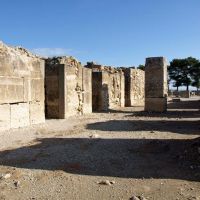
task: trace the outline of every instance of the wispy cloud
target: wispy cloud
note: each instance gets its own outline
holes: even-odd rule
[[[34,48],[36,49],[31,49],[30,51],[37,55],[46,57],[61,56],[66,56],[74,54],[73,50],[72,49],[58,48]]]

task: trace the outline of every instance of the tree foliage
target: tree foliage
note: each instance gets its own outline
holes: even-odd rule
[[[189,58],[179,59],[173,59],[168,67],[169,78],[171,82],[172,80],[173,82],[173,86],[178,88],[181,86],[186,86],[187,90],[189,90],[189,86],[192,85],[198,88],[199,88],[199,77],[200,69],[199,65],[200,63],[198,59],[191,57],[187,57]]]
[[[136,68],[139,69],[140,69],[144,71],[145,70],[145,66],[144,65],[140,65]]]

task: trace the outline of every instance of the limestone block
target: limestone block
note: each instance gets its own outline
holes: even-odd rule
[[[44,79],[31,79],[31,101],[44,101]]]
[[[145,110],[147,111],[151,111],[162,112],[167,110],[167,97],[168,93],[167,88],[167,63],[165,58],[163,57],[154,57],[152,58],[147,58],[146,60],[145,73]]]
[[[80,74],[79,69],[77,69],[73,67],[66,66],[65,83],[66,91],[65,100],[66,104],[65,109],[65,117],[72,116],[78,114],[82,114],[82,83],[80,84],[78,80],[79,72]]]
[[[83,83],[83,113],[92,113],[92,73],[91,69],[83,68],[83,75],[82,79]]]
[[[125,106],[125,78],[124,73],[121,73],[120,76],[120,106],[123,107]]]
[[[43,123],[45,122],[44,109],[44,103],[42,102],[30,102],[29,106],[30,108],[30,124],[36,124]]]
[[[11,103],[24,102],[24,87],[23,85],[24,83],[22,78],[18,78],[4,77],[0,77],[0,104],[7,103]]]
[[[44,76],[44,72],[41,71],[44,70],[44,62],[43,60],[27,51],[27,50],[20,47],[10,47],[2,43],[1,42],[0,49],[0,76],[20,77],[44,78],[45,77],[41,75],[43,74]],[[43,68],[42,70],[42,66],[43,64]]]
[[[145,109],[146,111],[159,112],[165,112],[167,109],[167,98],[163,97],[165,98],[145,98]]]
[[[44,79],[40,78],[42,79],[36,79],[24,78],[24,102],[37,101],[44,101]]]
[[[10,129],[10,104],[2,104],[4,105],[0,105],[0,131],[2,131]]]
[[[148,58],[146,59],[145,74],[145,96],[148,97],[165,97],[167,94],[167,62],[165,58],[163,57],[154,57],[152,58]]]
[[[31,101],[31,79],[29,78],[23,78],[23,84],[24,98],[24,102],[28,102]]]
[[[30,125],[29,114],[29,103],[20,103],[16,104],[12,104],[10,105],[11,107],[11,128],[16,128],[28,126]]]
[[[144,90],[145,80],[144,71],[139,69],[131,69],[130,80],[131,78],[130,92],[130,96],[131,106],[143,106],[144,104]]]
[[[33,60],[31,64],[31,68],[30,69],[31,71],[30,76],[31,78],[35,78],[44,79],[45,76],[43,75],[45,74],[44,69],[44,60]]]

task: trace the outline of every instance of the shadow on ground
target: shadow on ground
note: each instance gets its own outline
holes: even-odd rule
[[[98,139],[76,138],[71,139],[61,138],[44,138],[46,139],[37,140],[35,144],[31,146],[22,147],[17,149],[0,152],[0,165],[7,166],[30,169],[53,170],[62,170],[69,173],[85,175],[100,176],[105,176],[133,178],[165,178],[186,180],[195,181],[200,181],[200,169],[193,164],[197,162],[198,152],[196,150],[200,143],[198,139],[194,140],[174,140],[144,139]],[[193,149],[194,151],[186,151],[186,149]],[[191,165],[193,166],[191,170]]]
[[[147,120],[149,121],[143,120],[109,120],[111,121],[99,122],[88,124],[86,128],[90,130],[111,131],[150,131],[169,132],[182,134],[186,134],[199,135],[200,133],[200,120],[193,121],[189,121],[181,120],[182,121],[174,120]]]

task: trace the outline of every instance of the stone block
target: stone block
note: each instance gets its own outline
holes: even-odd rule
[[[150,111],[163,112],[167,110],[167,97],[168,93],[167,88],[167,62],[165,58],[163,57],[154,57],[152,58],[148,58],[146,59],[145,72],[145,109],[146,111]]]
[[[0,104],[2,104],[0,110],[2,114],[2,117],[5,116],[5,120],[2,119],[1,126],[7,129],[8,127],[13,128],[17,128],[26,126],[30,125],[30,116],[32,123],[36,123],[39,121],[44,121],[44,62],[43,60],[27,51],[27,50],[20,47],[10,47],[0,42]],[[41,106],[33,104],[29,105],[30,102],[36,102]],[[34,108],[36,111],[32,112]]]
[[[123,68],[123,70],[125,74],[125,104],[127,107],[130,106],[144,106],[144,90],[145,78],[144,71],[139,69],[131,68]]]
[[[30,108],[30,124],[36,124],[43,123],[45,122],[44,107],[44,103],[42,102],[30,102],[29,106]]]
[[[91,69],[83,68],[83,75],[82,79],[83,83],[83,113],[92,113],[92,73]]]
[[[118,69],[108,66],[104,66],[96,64],[92,62],[88,63],[85,67],[92,69],[92,107],[94,111],[107,111],[110,109],[116,109],[124,106],[124,78],[124,74],[122,70]]]
[[[92,108],[91,101],[92,103],[91,92],[91,73],[89,69],[84,69],[79,62],[75,59],[71,57],[58,57],[51,59],[47,59],[45,65],[45,93],[46,113],[48,117],[53,118],[66,118],[70,116],[87,113],[90,113]],[[51,81],[52,77],[56,80],[54,86]]]
[[[82,114],[82,81],[81,84],[78,80],[80,69],[79,68],[75,68],[68,66],[66,66],[65,83],[66,92],[65,99],[65,118],[71,116],[79,114]],[[82,69],[81,72],[82,74]]]
[[[155,57],[151,58],[147,58],[146,60],[145,71],[145,96],[149,98],[150,97],[165,97],[167,94],[167,62],[165,58],[163,57]]]
[[[160,112],[165,112],[167,109],[167,98],[145,98],[145,111]]]
[[[31,101],[42,101],[40,102],[44,101],[44,79],[31,79]]]
[[[25,102],[24,101],[24,85],[23,78],[19,78],[5,77],[0,77],[0,104],[9,103]]]
[[[2,131],[10,129],[10,104],[2,104],[4,105],[0,105],[0,131]]]
[[[10,105],[11,107],[11,128],[16,128],[28,126],[30,125],[29,114],[29,103],[20,103],[16,104],[12,104]]]

